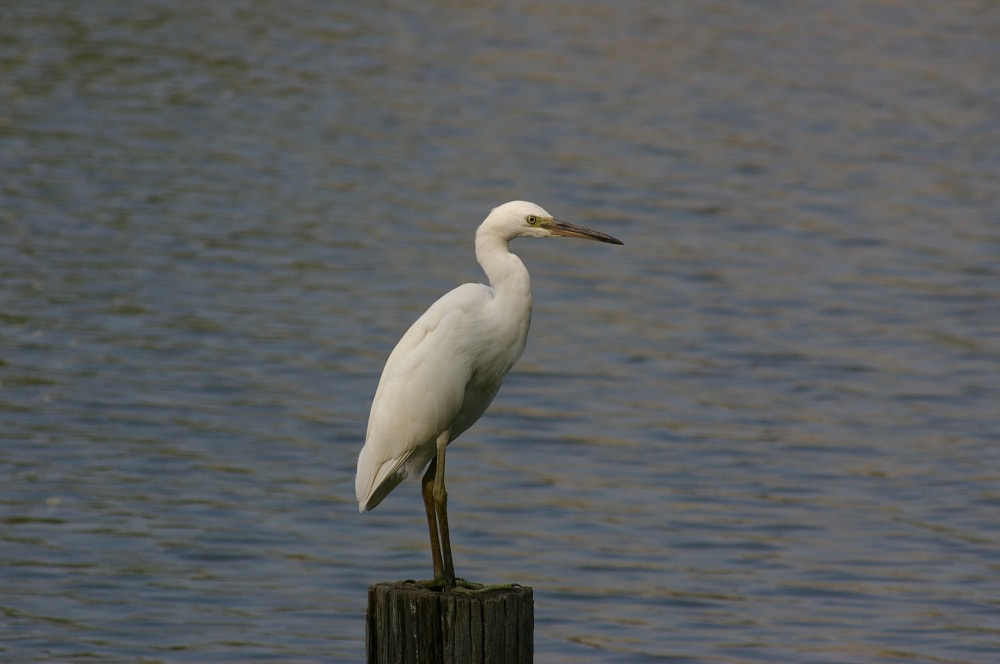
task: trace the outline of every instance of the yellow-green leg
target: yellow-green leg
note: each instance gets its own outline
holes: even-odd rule
[[[450,536],[447,512],[447,495],[444,482],[445,468],[445,451],[450,438],[447,432],[439,436],[437,443],[438,452],[436,460],[436,469],[433,486],[433,495],[440,534],[440,549],[441,561],[443,566],[441,578],[444,584],[444,589],[449,590],[455,586],[455,575],[450,542]],[[434,578],[438,578],[437,569]]]

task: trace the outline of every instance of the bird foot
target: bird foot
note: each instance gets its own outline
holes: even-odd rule
[[[457,580],[449,582],[448,580],[440,577],[436,577],[432,579],[412,581],[414,580],[407,581],[409,582],[433,591],[446,591],[454,587],[455,587]]]
[[[459,578],[455,578],[450,584],[447,579],[439,578],[425,580],[411,582],[432,591],[445,592],[451,591],[470,594],[500,590],[507,590],[522,587],[520,584],[513,583],[499,584],[483,584],[469,581]]]
[[[477,593],[488,592],[498,590],[509,590],[522,587],[519,583],[482,584],[468,581],[462,579],[456,579],[456,585],[453,591],[471,594]]]

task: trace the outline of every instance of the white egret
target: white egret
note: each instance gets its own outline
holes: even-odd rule
[[[429,464],[421,482],[429,529],[435,584],[447,589],[455,586],[455,577],[449,536],[444,479],[446,446],[480,418],[496,395],[502,381],[524,350],[532,309],[529,273],[520,259],[507,246],[513,238],[559,236],[585,238],[620,245],[620,241],[608,235],[557,220],[537,204],[515,200],[494,208],[479,227],[475,237],[476,256],[491,284],[463,284],[441,297],[409,328],[388,357],[372,403],[365,442],[357,461],[356,492],[360,512],[373,509],[407,476]]]

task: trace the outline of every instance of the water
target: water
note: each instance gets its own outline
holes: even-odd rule
[[[353,501],[353,468],[382,361],[402,331],[441,291],[481,276],[470,251],[474,227],[492,206],[511,198],[533,199],[561,217],[620,236],[624,248],[566,240],[515,244],[532,273],[537,304],[528,349],[487,416],[452,448],[449,486],[456,566],[467,579],[529,583],[536,593],[536,659],[540,662],[990,662],[1000,654],[1000,97],[1000,10],[995,3],[590,2],[356,7],[304,0],[294,3],[35,2],[8,7],[0,24],[0,478],[0,661],[361,661],[367,585],[430,573],[417,485],[403,485],[374,513],[359,517]]]

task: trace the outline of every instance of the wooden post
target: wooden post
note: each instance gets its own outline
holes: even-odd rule
[[[410,581],[380,583],[369,587],[366,631],[368,664],[530,664],[533,660],[533,596],[531,587],[516,586],[500,587],[470,592],[457,591],[439,592]]]

